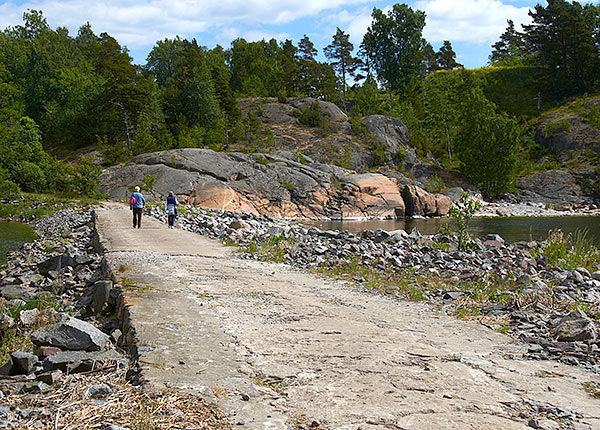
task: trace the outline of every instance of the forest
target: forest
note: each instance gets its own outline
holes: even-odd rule
[[[95,34],[89,23],[83,24],[74,36],[65,28],[51,29],[41,11],[29,10],[24,14],[22,25],[9,27],[0,33],[0,195],[28,192],[57,192],[93,196],[101,166],[84,156],[73,160],[71,156],[91,147],[99,150],[103,166],[119,163],[141,153],[184,147],[205,147],[220,151],[232,149],[254,151],[262,147],[255,142],[270,138],[251,113],[242,115],[238,101],[246,97],[287,99],[308,96],[337,103],[357,124],[364,115],[383,114],[401,118],[409,130],[411,142],[422,156],[432,154],[444,167],[461,173],[490,197],[509,191],[530,155],[538,150],[532,138],[532,125],[539,114],[574,97],[597,94],[600,89],[600,6],[560,0],[549,0],[546,6],[537,5],[530,13],[532,22],[518,32],[511,20],[492,48],[487,66],[466,71],[458,62],[450,41],[445,41],[437,53],[423,37],[426,13],[398,3],[388,12],[373,8],[372,22],[358,48],[350,42],[350,35],[338,28],[323,53],[327,61],[318,61],[316,48],[307,36],[298,41],[256,40],[235,39],[229,47],[205,47],[196,40],[177,38],[157,41],[143,65],[134,64],[126,48],[108,33]],[[310,111],[300,121],[313,127]]]

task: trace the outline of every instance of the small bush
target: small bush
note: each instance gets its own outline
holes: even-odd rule
[[[436,175],[438,174],[434,174],[434,175],[428,178],[427,180],[424,184],[425,190],[431,193],[439,193],[445,189],[446,187],[444,182],[441,178]]]
[[[546,138],[551,138],[568,132],[572,130],[572,124],[563,118],[562,120],[555,120],[547,122],[544,128]]]
[[[598,128],[600,128],[600,106],[596,105],[592,105],[584,114],[584,118],[587,123],[594,126]]]
[[[300,123],[309,127],[320,127],[328,131],[329,127],[328,113],[323,111],[318,101],[314,101],[312,104],[304,109],[300,110],[299,119]]]
[[[0,180],[0,197],[7,199],[12,199],[21,196],[21,190],[19,186],[13,182],[9,180]]]
[[[46,177],[41,167],[34,163],[28,161],[24,161],[15,168],[14,174],[14,178],[23,191],[36,193],[43,192],[46,186]]]

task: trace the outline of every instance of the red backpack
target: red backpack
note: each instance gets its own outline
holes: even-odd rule
[[[132,195],[129,201],[130,205],[130,206],[134,206],[136,204],[136,200],[135,196]]]

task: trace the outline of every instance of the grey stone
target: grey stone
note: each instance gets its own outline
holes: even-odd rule
[[[30,382],[26,382],[23,386],[20,391],[23,393],[27,393],[38,394],[46,392],[50,387],[49,385],[42,381],[32,381]]]
[[[101,280],[94,283],[93,289],[92,306],[92,310],[96,313],[102,312],[106,305],[109,299],[111,290],[113,287],[113,282],[109,280]]]
[[[7,376],[12,374],[13,372],[13,363],[11,358],[9,358],[5,363],[0,366],[0,375]]]
[[[35,290],[29,287],[22,285],[7,285],[0,287],[0,296],[8,300],[21,299],[27,301],[35,296]]]
[[[36,307],[35,309],[28,310],[24,310],[20,311],[19,316],[19,320],[21,324],[28,327],[33,325],[39,313],[39,311]]]
[[[31,335],[32,342],[38,346],[53,346],[68,350],[77,350],[95,351],[103,349],[108,345],[109,337],[105,334],[90,324],[75,318],[67,318],[69,319],[56,324],[40,328]]]
[[[486,240],[491,241],[496,241],[502,244],[506,243],[505,242],[505,241],[500,235],[496,234],[489,234],[486,236]]]
[[[47,275],[53,272],[64,271],[68,267],[73,267],[77,265],[76,261],[71,255],[67,254],[63,254],[61,255],[55,256],[48,259],[39,264],[38,265],[38,269],[42,274]]]
[[[38,357],[32,354],[20,351],[16,351],[11,354],[11,358],[13,363],[14,370],[20,373],[27,374],[31,373],[38,362]]]
[[[62,351],[48,357],[44,360],[44,370],[48,372],[54,370],[58,369],[66,373],[76,373],[88,371],[102,366],[114,363],[119,366],[127,366],[128,360],[114,350],[108,350],[106,351],[93,352],[81,351]]]
[[[560,341],[570,342],[590,339],[595,340],[597,337],[597,330],[594,322],[582,311],[574,311],[557,320],[553,328],[553,335]]]
[[[110,386],[106,384],[100,383],[101,384],[96,384],[89,386],[84,389],[84,395],[89,398],[99,399],[104,398],[108,396],[113,392]]]

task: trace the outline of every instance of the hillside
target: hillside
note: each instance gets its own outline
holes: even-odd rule
[[[520,198],[555,203],[582,204],[597,200],[599,188],[600,147],[600,96],[575,98],[562,106],[545,113],[536,120],[534,137],[539,153],[531,159],[537,164],[532,166],[535,171],[520,178],[518,186]]]

